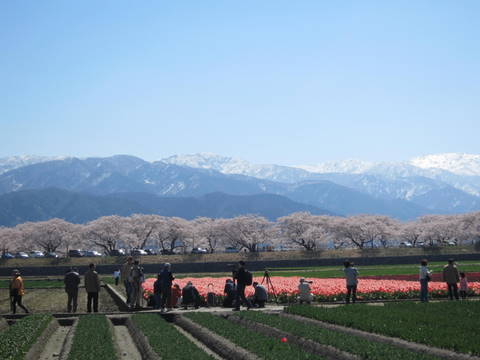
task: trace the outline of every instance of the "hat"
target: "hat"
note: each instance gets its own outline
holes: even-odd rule
[[[299,278],[301,279],[298,281],[303,282],[305,281],[305,278]]]
[[[14,269],[12,272],[13,275],[20,275],[20,271],[18,269]]]

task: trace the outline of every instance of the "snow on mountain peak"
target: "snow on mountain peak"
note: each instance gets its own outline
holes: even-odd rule
[[[436,154],[419,157],[410,160],[410,164],[423,169],[442,169],[458,175],[467,175],[480,176],[480,155],[460,153],[445,153],[441,154]]]
[[[360,174],[365,172],[372,168],[376,163],[364,161],[360,160],[350,159],[349,160],[337,161],[331,161],[318,164],[314,165],[300,165],[295,167],[314,173],[343,173]]]

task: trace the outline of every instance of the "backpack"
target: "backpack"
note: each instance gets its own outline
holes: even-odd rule
[[[251,272],[247,270],[245,270],[245,285],[252,285],[253,281],[253,276]]]

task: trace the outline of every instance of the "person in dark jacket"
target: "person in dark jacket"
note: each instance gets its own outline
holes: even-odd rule
[[[255,292],[253,298],[253,302],[252,302],[256,307],[263,308],[265,307],[265,303],[268,299],[268,295],[267,291],[263,285],[258,284],[258,282],[253,282],[253,286],[255,290]]]
[[[191,281],[189,281],[186,286],[182,289],[182,301],[183,309],[186,310],[189,304],[190,305],[194,305],[196,310],[197,309],[198,309],[200,305],[200,296],[198,291],[193,285]]]
[[[235,299],[235,307],[233,311],[240,311],[241,300],[247,307],[248,311],[252,306],[251,302],[245,296],[245,289],[247,285],[248,280],[248,276],[247,272],[245,268],[245,261],[239,261],[238,265],[238,269],[235,273],[235,278],[233,279],[237,281],[237,289]]]
[[[154,308],[156,309],[160,309],[161,301],[162,286],[161,281],[161,274],[159,274],[157,275],[157,279],[154,283],[153,289],[154,291],[154,297],[155,303]]]
[[[163,270],[160,275],[161,275],[161,312],[165,312],[165,306],[171,303],[171,289],[173,280],[175,279],[172,274],[171,269],[171,264],[169,263],[165,263],[164,266]]]
[[[95,270],[95,266],[92,262],[89,266],[89,270],[85,273],[84,277],[85,289],[87,293],[87,312],[91,313],[92,309],[92,301],[93,303],[93,311],[98,313],[98,297],[100,289],[100,280],[98,274]]]
[[[77,311],[78,299],[78,290],[80,282],[80,276],[77,269],[73,266],[66,274],[64,278],[65,290],[67,294],[67,312],[71,312],[75,313]]]
[[[234,283],[231,279],[227,279],[225,285],[224,290],[224,294],[225,296],[223,302],[223,307],[232,307],[235,300],[236,294],[236,287]]]

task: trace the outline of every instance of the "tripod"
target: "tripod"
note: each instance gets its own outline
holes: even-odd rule
[[[262,285],[265,281],[266,282],[267,288],[267,293],[272,293],[275,300],[275,303],[278,304],[278,301],[276,292],[270,277],[269,270],[266,269],[264,272],[264,275],[261,283]]]

